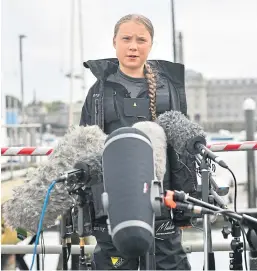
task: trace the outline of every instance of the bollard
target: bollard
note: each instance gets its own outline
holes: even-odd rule
[[[248,150],[247,153],[247,175],[248,185],[247,183],[248,191],[248,208],[256,208],[256,200],[257,196],[256,189],[257,184],[256,186],[255,158],[254,153],[252,150]],[[243,107],[245,114],[245,122],[246,136],[246,140],[250,140],[248,141],[254,140],[254,135],[256,130],[255,117],[256,103],[253,99],[249,98],[244,101]]]

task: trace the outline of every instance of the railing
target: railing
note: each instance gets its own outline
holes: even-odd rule
[[[1,248],[1,253],[4,254],[33,254],[34,246],[35,245],[2,245]],[[183,243],[183,247],[186,253],[199,252],[203,252],[203,242],[201,241],[195,241],[193,242],[185,242]],[[213,242],[213,251],[231,251],[231,240],[221,240],[223,241]],[[62,246],[60,245],[47,245],[43,248],[45,254],[61,254],[62,252]],[[71,254],[80,254],[80,246],[78,245],[72,245]],[[92,253],[95,247],[95,245],[84,245],[85,253]],[[37,246],[37,254],[41,254],[42,252],[42,248],[41,246]],[[245,249],[249,250],[248,244],[247,244]]]

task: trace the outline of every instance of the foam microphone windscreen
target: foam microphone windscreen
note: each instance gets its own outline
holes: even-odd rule
[[[198,142],[206,146],[206,135],[202,127],[198,124],[191,121],[184,116],[181,112],[171,110],[159,115],[156,121],[164,130],[166,134],[168,143],[172,146],[177,153],[182,154],[186,150],[193,155],[200,152],[195,148],[195,143]]]
[[[3,215],[6,225],[14,229],[19,227],[23,228],[32,233],[36,233],[45,197],[48,189],[50,185],[56,178],[61,176],[66,171],[72,169],[77,162],[82,162],[88,165],[90,178],[96,181],[101,180],[102,172],[101,162],[103,148],[106,136],[98,126],[89,126],[85,127],[79,126],[74,126],[58,142],[52,153],[45,162],[39,165],[39,167],[29,174],[22,185],[14,188],[12,198],[3,204]],[[73,200],[69,195],[64,185],[61,183],[55,185],[50,195],[49,201],[44,218],[43,229],[48,228],[55,225],[55,221],[59,215],[66,212],[73,204]]]
[[[150,140],[152,144],[153,149],[154,161],[156,172],[156,176],[158,180],[162,182],[166,171],[167,149],[167,140],[165,132],[161,126],[154,122],[148,121],[141,121],[143,122],[138,122],[131,126],[143,132]]]
[[[151,203],[150,192],[151,184],[155,177],[154,170],[153,148],[149,138],[142,132],[135,128],[120,128],[110,134],[106,140],[102,160],[103,170],[104,192],[103,203],[106,207],[109,223],[109,230],[115,247],[124,255],[128,257],[135,257],[144,255],[150,248],[153,241],[154,233],[154,212]]]

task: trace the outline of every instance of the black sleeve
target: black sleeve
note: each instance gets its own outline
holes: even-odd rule
[[[91,117],[92,109],[91,111],[92,105],[93,95],[95,92],[95,90],[98,86],[98,82],[96,82],[89,90],[83,106],[82,109],[80,123],[79,125],[82,126],[92,125],[92,115]]]

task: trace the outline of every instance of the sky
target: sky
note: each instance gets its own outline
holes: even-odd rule
[[[83,21],[82,25],[83,41],[83,57],[81,54],[79,38],[78,7],[79,0],[75,0],[75,24],[72,39],[71,30],[71,0],[2,0],[1,35],[1,88],[2,94],[9,94],[20,97],[19,35],[26,35],[23,45],[24,93],[25,103],[31,102],[35,91],[37,100],[49,101],[56,100],[62,100],[68,103],[70,96],[70,81],[65,75],[71,71],[71,41],[73,41],[74,51],[74,74],[80,74],[83,68],[82,64],[85,60],[115,57],[115,52],[112,45],[113,29],[119,18],[129,13],[140,13],[148,17],[153,23],[155,30],[154,44],[149,58],[173,61],[170,0],[82,0],[81,12]],[[191,69],[201,73],[207,78],[228,78],[257,77],[257,56],[256,52],[257,44],[257,0],[175,0],[175,25],[177,31],[182,31],[184,39],[184,62],[186,69]],[[80,80],[74,80],[73,89],[73,101],[84,100],[87,90],[93,83],[95,79],[88,70],[84,70],[86,85],[86,90],[82,90]]]

